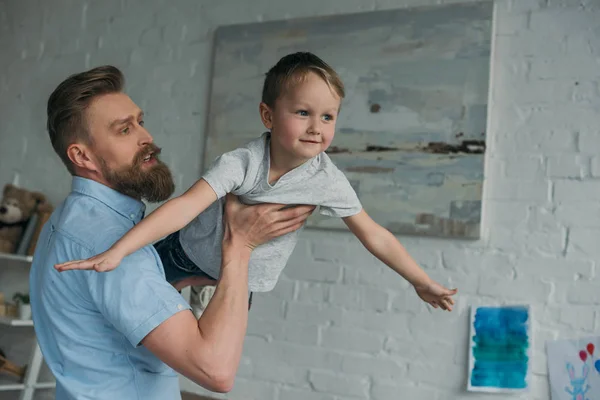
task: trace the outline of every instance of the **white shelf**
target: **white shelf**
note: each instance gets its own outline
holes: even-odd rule
[[[20,261],[29,263],[33,261],[33,256],[20,255],[14,254],[4,253],[0,253],[0,260],[5,259],[5,260]]]
[[[12,391],[21,390],[25,389],[25,385],[23,384],[0,384],[0,391]]]
[[[33,321],[31,320],[23,320],[15,318],[3,316],[0,316],[0,325],[17,326],[33,326]]]
[[[34,388],[39,389],[51,389],[56,387],[56,383],[54,382],[43,382],[41,383],[37,383],[33,385]]]

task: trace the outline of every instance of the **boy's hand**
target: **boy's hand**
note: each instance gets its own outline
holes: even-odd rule
[[[86,260],[77,260],[55,265],[54,267],[60,272],[71,270],[94,270],[98,272],[105,272],[113,270],[121,263],[123,256],[119,253],[113,250],[109,250]]]
[[[421,286],[415,286],[415,289],[418,295],[422,300],[436,308],[440,307],[444,310],[451,311],[455,301],[450,297],[457,293],[457,289],[448,289],[436,282],[432,280],[428,284]]]

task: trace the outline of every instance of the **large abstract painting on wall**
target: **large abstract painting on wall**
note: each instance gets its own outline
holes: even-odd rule
[[[264,130],[258,112],[264,75],[283,55],[298,51],[310,51],[321,57],[339,73],[346,87],[346,94],[338,120],[335,139],[327,152],[352,183],[366,211],[379,223],[395,233],[476,239],[480,234],[493,6],[491,2],[368,12],[363,13],[220,27],[216,32],[205,155],[205,167],[218,156],[259,136]],[[315,213],[308,223],[308,227],[333,229],[345,227],[339,219],[320,217]]]

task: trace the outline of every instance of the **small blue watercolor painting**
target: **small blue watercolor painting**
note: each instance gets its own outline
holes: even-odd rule
[[[546,347],[551,396],[551,400],[589,400],[600,399],[600,359],[596,350],[600,350],[600,337],[590,337],[592,338],[569,339],[548,342]]]
[[[518,305],[514,306],[497,306],[471,307],[471,325],[469,353],[469,365],[468,390],[482,392],[519,392],[526,391],[530,388],[531,365],[531,311],[528,305]]]

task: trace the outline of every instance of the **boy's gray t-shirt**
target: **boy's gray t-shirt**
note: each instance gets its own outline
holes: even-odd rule
[[[223,231],[224,196],[228,193],[236,194],[244,204],[272,203],[296,205],[305,204],[318,206],[321,214],[333,217],[348,217],[359,213],[362,209],[362,205],[346,177],[333,163],[327,154],[322,153],[284,175],[274,184],[268,184],[268,177],[270,161],[269,146],[270,136],[268,132],[244,146],[219,156],[203,177],[216,193],[218,199],[180,232],[180,242],[186,254],[201,270],[216,279],[219,275],[221,263],[221,246]],[[288,260],[298,240],[300,229],[274,239],[256,248],[252,253],[249,265],[249,290],[263,292],[272,290]]]

